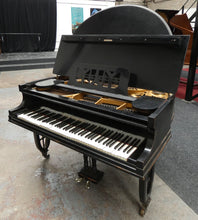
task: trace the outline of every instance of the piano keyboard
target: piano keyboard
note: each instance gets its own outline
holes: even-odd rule
[[[18,118],[48,130],[52,132],[72,140],[88,146],[102,152],[118,158],[125,161],[133,154],[144,140],[144,137],[128,133],[114,128],[94,122],[78,117],[61,112],[56,111],[45,107],[41,107],[41,108],[33,111],[31,110],[27,110],[23,113],[18,115]]]

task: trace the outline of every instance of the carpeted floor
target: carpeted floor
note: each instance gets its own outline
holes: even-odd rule
[[[180,196],[197,214],[198,212],[198,170],[197,172],[198,162],[197,158],[198,154],[198,143],[197,139],[198,133],[198,97],[191,102],[184,101],[185,97],[188,74],[189,68],[183,68],[181,75],[179,86],[176,94],[175,109],[175,117],[172,124],[172,134],[173,136],[169,143],[168,142],[167,148],[162,154],[160,160],[158,160],[156,168],[158,175]],[[198,94],[198,67],[195,75],[195,79],[193,91],[193,95]]]
[[[197,171],[198,163],[198,158],[197,160],[198,152],[198,102],[187,102],[183,100],[176,98],[175,103],[175,114],[173,122],[171,127],[172,133],[172,137],[170,141],[161,155],[156,165],[156,172],[166,183],[174,191],[198,214],[198,169]]]

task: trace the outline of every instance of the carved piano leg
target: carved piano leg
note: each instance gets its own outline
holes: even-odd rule
[[[48,159],[50,155],[48,153],[48,148],[50,144],[50,139],[47,138],[43,136],[36,133],[34,133],[34,138],[35,144],[38,149],[46,159]]]
[[[150,196],[152,189],[153,182],[154,178],[154,165],[152,168],[144,179],[139,179],[139,195],[141,203],[141,205],[139,213],[141,216],[145,216],[144,215],[149,204],[151,200]]]
[[[101,171],[97,170],[96,160],[95,159],[88,156],[84,154],[84,166],[78,174],[79,177],[79,181],[83,179],[80,178],[84,178],[86,181],[86,188],[90,189],[90,182],[92,182],[96,184],[102,179],[104,173]]]

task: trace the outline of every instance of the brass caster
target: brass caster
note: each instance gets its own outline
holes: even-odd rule
[[[82,182],[83,178],[81,177],[76,177],[75,181],[78,183]]]
[[[144,217],[143,216],[145,215],[145,211],[147,211],[143,208],[140,208],[139,212],[140,216]]]
[[[86,182],[86,186],[85,184],[86,188],[86,189],[90,189],[90,185],[91,185],[89,180],[87,181]]]

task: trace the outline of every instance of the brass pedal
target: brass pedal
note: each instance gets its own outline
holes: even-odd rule
[[[88,189],[89,190],[91,186],[91,182],[88,180],[87,180],[85,185],[86,189]]]
[[[76,177],[75,181],[78,183],[81,183],[83,179],[82,177]]]

